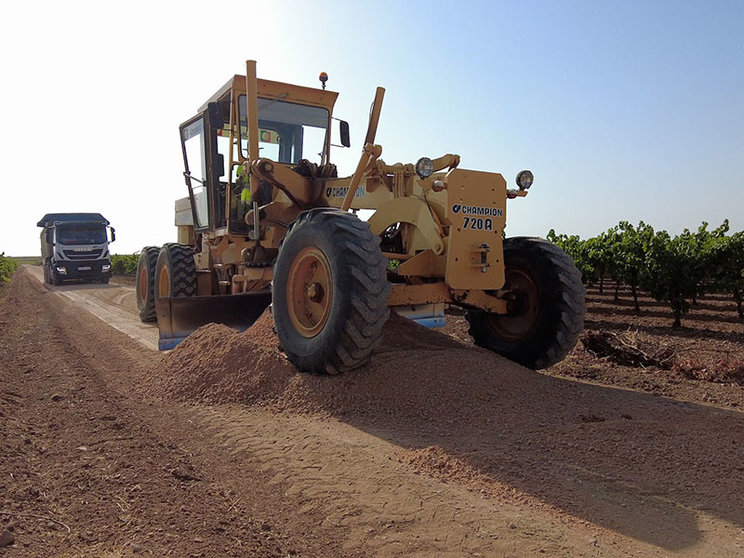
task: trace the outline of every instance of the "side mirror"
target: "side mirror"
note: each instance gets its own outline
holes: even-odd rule
[[[109,242],[113,242],[116,240],[115,229],[112,227],[110,227],[111,233],[111,241]]]
[[[217,102],[212,102],[208,104],[207,113],[208,111],[208,118],[209,124],[212,129],[222,129],[224,122],[224,118],[222,113],[221,104]]]
[[[339,123],[340,139],[342,147],[350,147],[350,136],[349,125],[347,121],[340,120]]]

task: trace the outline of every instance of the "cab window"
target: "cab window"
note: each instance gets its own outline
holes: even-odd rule
[[[197,222],[194,227],[198,230],[207,227],[209,223],[208,219],[207,178],[207,173],[204,125],[204,121],[201,117],[188,125],[183,127],[181,132],[184,149],[185,162],[187,171],[187,177],[190,182],[193,194]]]
[[[292,103],[281,100],[258,98],[259,156],[283,163],[296,164],[303,158],[318,163],[322,161],[329,122],[329,114],[326,109]],[[246,112],[246,96],[242,94],[239,99],[241,150],[244,157],[248,157],[248,132]]]

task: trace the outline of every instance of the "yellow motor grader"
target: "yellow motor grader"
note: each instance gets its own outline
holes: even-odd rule
[[[331,159],[331,131],[337,124],[341,146],[350,146],[348,125],[332,116],[337,93],[325,89],[327,74],[321,73],[322,88],[310,88],[256,78],[256,62],[246,62],[246,76],[235,75],[200,108],[196,115],[180,126],[188,199],[176,201],[177,243],[142,249],[137,270],[137,304],[142,321],[158,321],[161,349],[170,349],[201,325],[215,321],[246,330],[270,304],[281,348],[300,371],[336,373],[359,367],[371,356],[392,308],[406,316],[438,320],[446,304],[463,308],[474,342],[535,370],[557,363],[572,349],[583,327],[585,303],[580,275],[568,256],[557,247],[539,238],[504,238],[506,200],[525,196],[534,179],[530,171],[521,171],[512,190],[500,174],[459,168],[460,156],[422,157],[414,164],[388,164],[381,159],[382,147],[374,143],[385,89],[377,88],[358,165],[352,176],[340,178]],[[373,210],[366,222],[359,217],[357,210]]]

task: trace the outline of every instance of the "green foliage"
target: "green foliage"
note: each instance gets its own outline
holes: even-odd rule
[[[727,237],[729,223],[727,219],[713,231],[708,230],[708,223],[703,222],[696,232],[685,229],[682,234],[673,237],[665,231],[656,231],[641,221],[636,228],[626,221],[593,238],[582,240],[577,236],[558,235],[551,229],[546,238],[559,246],[572,258],[579,269],[586,284],[599,280],[601,293],[605,276],[610,276],[620,283],[630,286],[637,312],[639,309],[637,291],[641,287],[657,300],[669,303],[674,317],[673,327],[680,327],[682,317],[698,297],[712,290],[730,293],[736,302],[739,315],[743,320],[742,301],[744,294],[744,231]]]
[[[701,256],[696,250],[696,237],[686,229],[682,234],[673,238],[665,231],[660,231],[655,234],[650,244],[646,257],[647,272],[644,277],[643,285],[652,297],[659,301],[666,302],[670,304],[674,317],[673,327],[681,327],[681,317],[689,311],[691,301],[702,293],[700,288]]]
[[[10,280],[10,278],[17,267],[17,262],[13,259],[4,255],[4,251],[0,255],[0,284],[1,284]]]
[[[737,305],[738,314],[740,319],[744,320],[744,312],[742,308],[742,300],[744,296],[744,232],[739,232],[731,236],[721,238],[711,249],[711,273],[713,277],[712,282],[713,286],[717,291],[730,293]]]
[[[19,265],[28,265],[41,266],[43,262],[41,256],[34,256],[18,257],[16,256],[11,258]]]
[[[586,242],[581,240],[579,236],[575,235],[570,236],[563,234],[558,235],[552,228],[548,233],[547,240],[559,246],[568,256],[572,258],[576,266],[581,273],[583,282],[587,284],[593,281],[595,277],[595,270],[589,261],[587,254],[587,249]]]
[[[585,256],[591,266],[595,271],[595,275],[594,279],[599,279],[599,292],[603,293],[604,279],[608,276],[614,276],[616,257],[616,253],[618,249],[619,237],[616,226],[596,237],[588,239],[585,244]]]
[[[618,226],[619,241],[615,251],[615,279],[631,287],[636,312],[640,311],[638,300],[638,288],[646,278],[647,271],[646,256],[654,236],[654,229],[641,221],[636,228],[627,221],[621,221]]]
[[[112,254],[111,257],[112,274],[117,275],[135,275],[140,252],[135,253],[122,255]]]

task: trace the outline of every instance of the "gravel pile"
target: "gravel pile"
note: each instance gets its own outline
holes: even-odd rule
[[[535,380],[537,375],[488,351],[464,344],[434,330],[428,330],[393,313],[386,326],[383,338],[366,366],[339,376],[300,374],[279,349],[271,315],[267,310],[248,331],[240,333],[221,325],[209,324],[196,331],[156,365],[150,372],[151,389],[157,395],[172,399],[210,404],[237,403],[272,407],[279,411],[289,410],[298,412],[343,415],[348,413],[398,416],[405,415],[420,418],[434,417],[457,410],[458,415],[478,413],[478,399],[520,393],[526,375]]]

